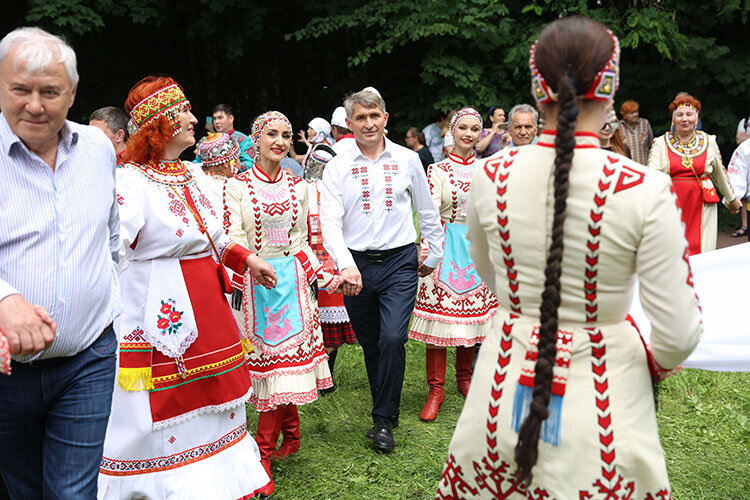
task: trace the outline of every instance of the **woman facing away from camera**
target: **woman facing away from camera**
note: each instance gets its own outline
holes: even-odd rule
[[[686,245],[669,177],[612,152],[600,150],[598,136],[619,81],[619,41],[602,24],[583,17],[567,17],[548,24],[531,50],[532,93],[544,111],[547,127],[536,145],[513,147],[479,165],[474,176],[467,217],[470,251],[479,274],[501,303],[479,355],[475,375],[453,437],[436,498],[593,499],[624,497],[653,500],[670,498],[670,487],[657,427],[651,376],[663,377],[676,369],[697,344],[701,330],[701,314],[693,286]],[[652,324],[651,344],[647,348],[628,317],[635,275],[640,279],[640,298]]]

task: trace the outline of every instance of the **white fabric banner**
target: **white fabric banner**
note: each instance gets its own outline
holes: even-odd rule
[[[694,277],[694,285],[703,310],[703,334],[700,342],[694,351],[682,366],[688,368],[697,368],[716,371],[750,371],[750,268],[750,242],[692,256],[690,261]],[[633,302],[630,313],[646,341],[650,341],[651,325],[640,303],[638,282],[636,281]]]

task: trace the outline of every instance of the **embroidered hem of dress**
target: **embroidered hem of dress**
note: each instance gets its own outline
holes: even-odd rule
[[[198,337],[198,333],[197,329],[188,334],[178,346],[176,351],[162,343],[154,333],[150,332],[148,328],[144,328],[144,337],[153,347],[166,356],[173,359],[180,358]]]
[[[414,317],[429,321],[436,321],[444,324],[461,325],[475,325],[487,323],[497,311],[497,308],[493,308],[486,313],[479,316],[468,317],[456,316],[448,316],[436,313],[431,313],[419,310],[415,307],[413,314]]]
[[[472,290],[464,293],[458,293],[454,290],[448,285],[439,279],[439,272],[441,268],[442,262],[433,272],[433,277],[435,285],[449,294],[453,300],[464,300],[472,297],[482,292],[486,287],[483,283],[478,286]]]
[[[322,323],[345,323],[350,321],[348,313],[344,306],[337,306],[333,307],[319,307],[319,318]]]
[[[480,336],[472,338],[449,338],[432,336],[412,330],[408,335],[409,339],[419,341],[428,344],[441,347],[472,347],[479,343],[484,343],[486,336]]]
[[[257,411],[261,412],[274,410],[280,405],[294,404],[298,406],[313,402],[318,399],[317,391],[328,388],[333,387],[333,382],[331,377],[317,380],[316,385],[316,389],[307,392],[299,393],[294,393],[290,392],[284,393],[275,393],[271,395],[269,399],[262,400],[253,395],[249,401],[255,406]]]
[[[313,333],[313,331],[305,325],[302,332],[276,346],[270,346],[266,344],[256,335],[250,333],[248,337],[254,350],[265,354],[274,355],[278,355],[283,352],[298,347],[309,339],[309,338]]]
[[[250,400],[253,394],[252,387],[250,387],[246,394],[234,400],[216,405],[206,406],[177,416],[169,419],[152,423],[152,430],[156,431],[174,425],[179,424],[205,414],[223,412],[239,406]]]
[[[118,460],[103,456],[99,471],[100,475],[114,477],[127,477],[164,472],[189,465],[212,457],[242,441],[249,436],[246,422],[212,442],[199,445],[193,448],[166,456],[125,460]]]
[[[249,371],[251,378],[258,379],[267,379],[274,376],[295,375],[299,375],[308,373],[316,369],[322,362],[327,360],[328,356],[323,351],[323,353],[312,358],[307,365],[294,367],[273,369],[269,371],[259,372],[253,370],[251,365]]]

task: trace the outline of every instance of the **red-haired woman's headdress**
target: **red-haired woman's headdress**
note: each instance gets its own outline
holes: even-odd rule
[[[605,101],[613,99],[619,85],[620,44],[618,39],[611,31],[607,30],[613,42],[613,52],[606,64],[596,75],[592,84],[585,94],[577,97],[587,100]],[[557,102],[557,94],[548,85],[536,66],[535,61],[535,54],[539,41],[536,40],[530,50],[530,59],[529,64],[531,72],[532,94],[538,104],[545,104]]]
[[[180,112],[191,108],[190,104],[180,86],[176,84],[171,84],[155,92],[143,99],[134,106],[130,112],[131,120],[129,123],[129,132],[134,135],[145,124],[158,120],[158,117],[163,115],[167,117],[172,131],[172,136],[176,136],[181,131],[181,125],[179,117]]]

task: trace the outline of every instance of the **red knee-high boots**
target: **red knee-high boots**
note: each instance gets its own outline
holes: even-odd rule
[[[274,493],[275,488],[270,469],[270,458],[275,450],[277,441],[279,436],[285,411],[285,406],[280,406],[273,410],[259,413],[258,428],[255,439],[259,449],[261,463],[271,480],[267,486],[258,492],[265,497]]]
[[[474,359],[475,346],[470,347],[457,347],[456,356],[456,375],[457,389],[465,398],[468,394],[473,371],[472,366]]]
[[[282,443],[271,456],[271,460],[283,460],[299,450],[300,446],[300,423],[298,411],[295,405],[289,404],[286,408],[282,423],[281,430],[283,437]]]
[[[419,417],[424,421],[433,421],[436,417],[444,398],[443,391],[443,387],[445,382],[446,360],[446,354],[447,350],[444,348],[426,348],[426,370],[429,389],[427,400]]]

